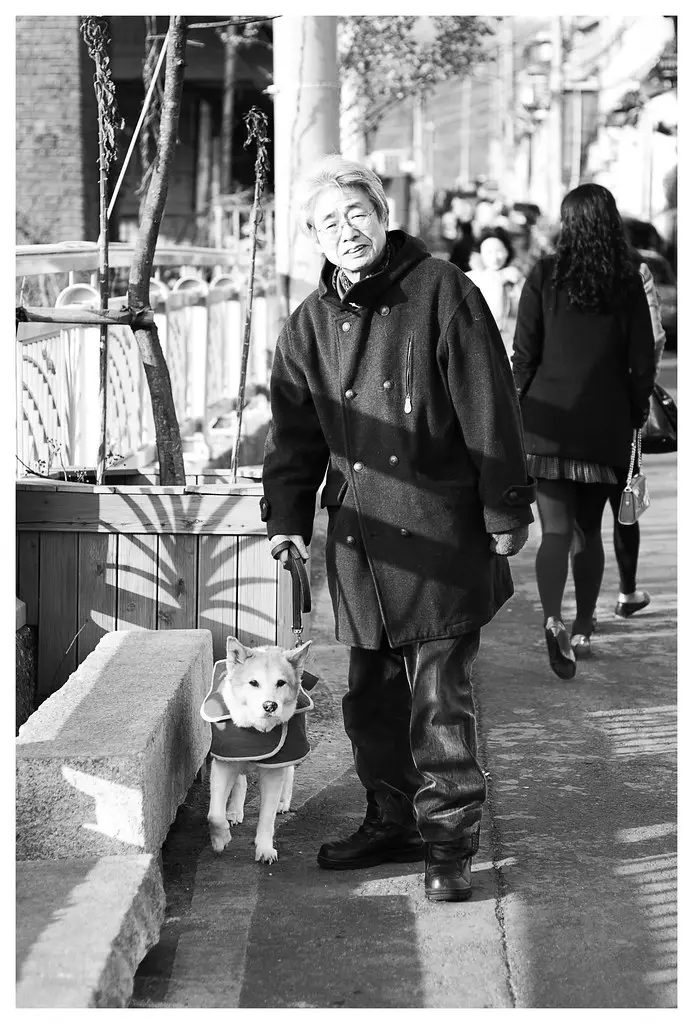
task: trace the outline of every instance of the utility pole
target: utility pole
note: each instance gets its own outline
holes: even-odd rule
[[[500,183],[501,192],[507,200],[517,198],[514,193],[515,167],[514,125],[515,107],[514,26],[514,17],[506,16],[503,20],[501,28],[502,52],[500,75],[503,91],[501,113],[501,157],[502,177]]]
[[[224,76],[221,133],[220,174],[220,190],[222,194],[230,193],[232,182],[232,152],[237,53],[239,42],[240,29],[236,24],[227,27],[220,33],[224,48]]]
[[[558,217],[561,202],[563,195],[563,102],[564,84],[563,19],[560,15],[553,18],[551,34],[551,63],[549,83],[551,100],[549,114],[550,125],[547,194],[549,201],[549,216]]]
[[[460,167],[460,184],[464,189],[471,181],[471,150],[472,128],[472,74],[468,71],[461,85],[461,144]]]
[[[417,93],[413,100],[412,125],[412,149],[414,169],[413,198],[410,208],[408,229],[412,235],[418,236],[422,229],[423,186],[425,173],[424,140],[425,109],[423,96]]]
[[[274,156],[276,256],[277,275],[286,315],[316,287],[321,263],[319,255],[311,240],[304,236],[298,227],[296,186],[311,164],[326,154],[339,152],[339,94],[337,48],[337,16],[281,16],[274,21],[274,116],[275,135]]]
[[[368,142],[364,129],[364,118],[358,96],[356,83],[353,72],[343,77],[340,87],[340,151],[345,158],[360,162],[365,162],[368,152]],[[344,23],[339,29],[339,42],[343,42],[348,46],[353,40],[353,28]]]

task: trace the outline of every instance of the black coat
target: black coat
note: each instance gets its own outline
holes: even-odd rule
[[[529,453],[579,459],[617,468],[628,468],[633,429],[641,426],[646,419],[655,376],[654,338],[648,304],[640,276],[636,275],[628,298],[612,312],[600,314],[584,312],[569,306],[567,295],[560,289],[555,305],[552,279],[554,256],[540,259],[526,280],[519,303],[512,360],[514,377],[521,405],[526,449]]]
[[[311,536],[316,494],[330,462],[322,500],[332,511],[325,558],[339,641],[371,649],[379,645],[383,624],[391,645],[458,635],[486,624],[513,592],[507,558],[491,553],[488,533],[508,531],[532,521],[533,484],[527,481],[520,418],[509,364],[496,326],[480,293],[459,269],[431,256],[420,241],[397,230],[388,234],[395,253],[387,269],[351,287],[341,302],[331,285],[334,267],[326,260],[318,287],[289,317],[278,340],[271,380],[272,421],[266,443],[263,475],[265,514],[269,534],[301,534],[307,542]]]

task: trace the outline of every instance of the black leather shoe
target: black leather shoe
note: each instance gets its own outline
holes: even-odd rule
[[[471,872],[472,856],[468,849],[460,848],[460,842],[426,843],[425,870],[425,894],[428,899],[434,901],[463,901],[469,899],[472,894]]]
[[[650,604],[651,598],[647,592],[643,590],[643,600],[634,602],[627,602],[617,601],[615,608],[615,614],[621,617],[626,618],[643,609]]]
[[[550,666],[557,676],[563,679],[572,679],[576,673],[576,659],[570,643],[570,639],[563,622],[553,617],[549,617],[546,622],[544,631],[549,657]]]
[[[417,832],[397,825],[366,819],[357,831],[345,839],[323,844],[318,852],[317,861],[320,867],[335,870],[346,870],[370,867],[387,862],[411,862],[424,859],[424,844]]]

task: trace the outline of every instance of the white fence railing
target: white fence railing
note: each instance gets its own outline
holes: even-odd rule
[[[172,246],[156,250],[155,265],[160,275],[165,267],[169,283],[153,279],[150,299],[171,378],[175,407],[184,434],[200,424],[205,437],[216,415],[229,411],[238,391],[244,318],[245,282],[232,265],[230,255],[219,250]],[[45,472],[48,467],[95,466],[99,434],[99,327],[20,323],[17,332],[17,434],[18,476],[26,474],[25,466]],[[147,382],[135,338],[129,327],[109,326],[108,334],[107,445],[114,456],[125,458],[154,442],[153,418]],[[53,246],[23,246],[17,248],[17,277],[23,279],[38,275],[91,273],[93,284],[73,283],[60,293],[55,306],[99,309],[95,277],[98,266],[98,249],[93,243],[65,243]],[[279,323],[279,312],[273,282],[258,278],[255,287],[248,385],[267,385]],[[115,242],[109,253],[111,267],[129,267],[133,247]],[[115,312],[127,303],[124,295],[111,298],[109,308]]]

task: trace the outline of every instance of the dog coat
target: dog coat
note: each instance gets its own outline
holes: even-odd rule
[[[252,727],[239,727],[234,724],[219,689],[226,675],[226,660],[215,662],[211,687],[200,709],[201,718],[211,723],[212,730],[211,755],[219,760],[240,762],[249,761],[258,763],[258,767],[285,767],[298,764],[307,757],[311,750],[306,731],[306,713],[314,708],[313,701],[301,685],[299,692],[296,709],[289,722],[279,724],[269,732],[262,732]]]

